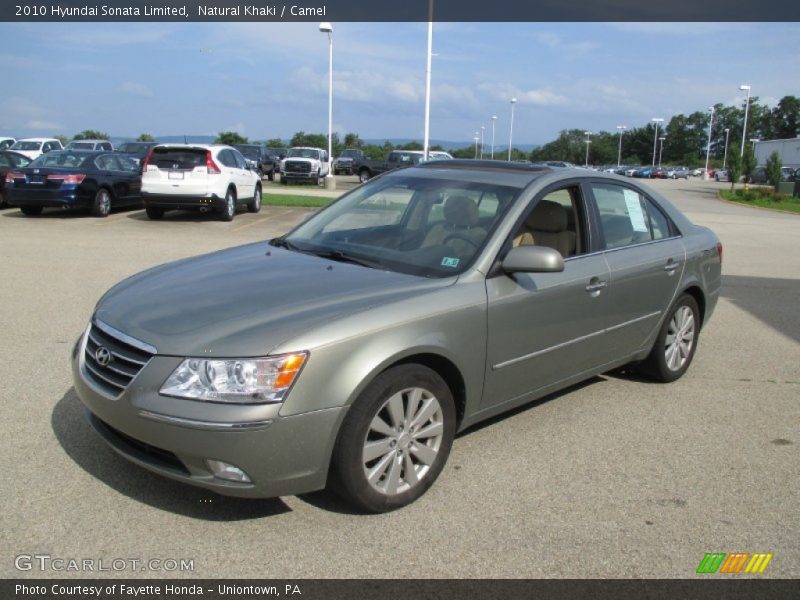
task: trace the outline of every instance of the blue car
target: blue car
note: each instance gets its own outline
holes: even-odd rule
[[[105,217],[110,213],[112,207],[141,204],[141,177],[138,165],[131,159],[118,153],[74,150],[64,150],[45,153],[25,167],[8,172],[5,179],[5,196],[9,205],[19,207],[22,213],[29,216],[39,215],[45,207],[89,209],[94,216]]]

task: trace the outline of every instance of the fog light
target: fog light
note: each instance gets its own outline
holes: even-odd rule
[[[251,482],[249,476],[242,470],[234,465],[229,464],[218,460],[207,459],[206,462],[215,477],[226,480],[238,482]]]

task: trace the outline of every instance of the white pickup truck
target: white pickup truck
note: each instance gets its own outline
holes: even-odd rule
[[[289,149],[286,158],[282,159],[280,168],[281,178],[281,184],[285,184],[291,181],[314,181],[318,186],[321,179],[329,174],[330,164],[327,151],[318,148],[304,147],[294,147]]]

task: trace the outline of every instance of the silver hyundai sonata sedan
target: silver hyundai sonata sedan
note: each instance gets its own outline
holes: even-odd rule
[[[422,496],[444,468],[455,434],[480,421],[621,365],[634,363],[655,380],[671,382],[687,371],[697,348],[700,330],[715,309],[721,282],[722,247],[712,231],[693,224],[668,201],[650,189],[614,175],[501,162],[447,160],[390,172],[353,190],[282,237],[159,266],[125,280],[103,295],[73,353],[74,385],[96,432],[123,457],[162,475],[231,496],[266,497],[307,492],[330,486],[363,510],[378,512],[399,508]]]

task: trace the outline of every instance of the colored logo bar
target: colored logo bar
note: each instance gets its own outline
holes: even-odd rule
[[[773,557],[773,553],[756,553],[752,554],[744,552],[728,553],[716,552],[718,553],[706,553],[696,570],[697,574],[713,574],[718,572],[728,574],[738,574],[742,572],[749,574],[759,574],[764,573],[769,563]]]

